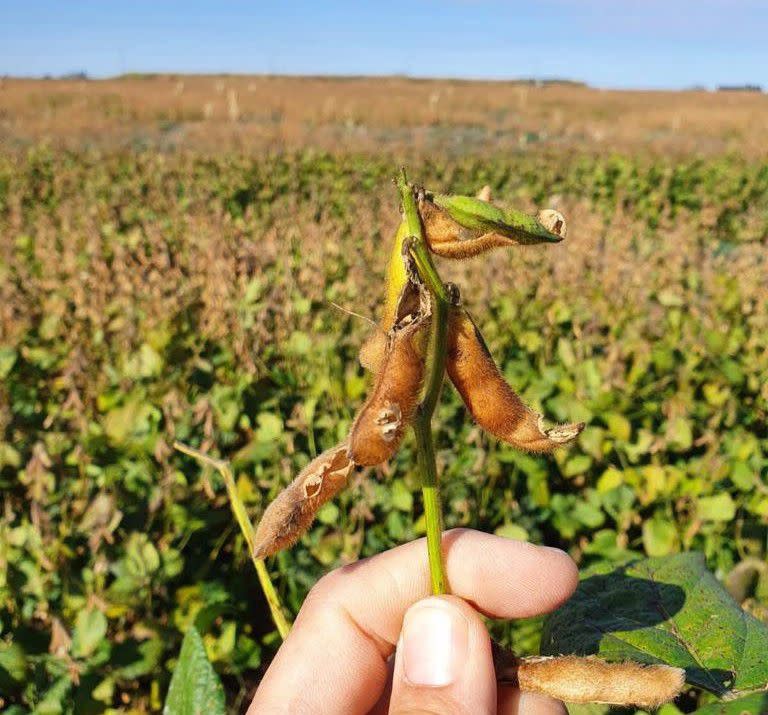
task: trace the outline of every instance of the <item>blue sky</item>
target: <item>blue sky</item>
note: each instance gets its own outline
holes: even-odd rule
[[[211,2],[166,0],[90,1],[0,0],[0,75],[52,75],[84,70],[97,78],[132,71],[271,73],[302,74],[404,74],[420,76],[487,78],[560,77],[583,80],[600,87],[678,88],[699,84],[753,83],[768,86],[768,0],[529,0],[525,2],[470,0],[390,0],[382,2],[256,0]]]

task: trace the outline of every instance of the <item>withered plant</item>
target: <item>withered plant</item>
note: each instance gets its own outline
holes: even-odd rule
[[[584,423],[548,425],[544,416],[527,406],[501,374],[474,320],[463,306],[458,286],[442,282],[431,256],[455,260],[471,259],[501,247],[561,242],[566,236],[566,221],[558,211],[543,209],[535,217],[513,210],[503,210],[491,202],[487,188],[476,197],[437,194],[409,184],[404,170],[396,177],[403,217],[395,236],[387,270],[386,297],[380,320],[359,351],[360,363],[373,374],[373,384],[344,441],[315,458],[266,508],[255,533],[236,491],[228,465],[178,443],[176,447],[220,470],[279,631],[284,638],[289,628],[263,560],[292,545],[307,531],[320,507],[341,491],[355,469],[383,464],[394,455],[411,427],[415,438],[424,509],[431,584],[434,595],[450,593],[442,549],[442,514],[431,422],[447,374],[477,424],[498,439],[526,452],[549,453],[572,442],[584,428]],[[571,702],[655,707],[674,698],[684,685],[684,670],[675,667],[628,662],[610,663],[595,657],[564,656],[520,658],[494,643],[497,680]]]

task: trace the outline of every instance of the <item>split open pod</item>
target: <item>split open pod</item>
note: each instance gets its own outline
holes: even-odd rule
[[[349,435],[349,456],[357,465],[370,466],[382,463],[391,457],[399,447],[406,429],[410,425],[419,400],[425,373],[425,360],[432,314],[431,298],[418,273],[405,245],[401,256],[405,269],[405,278],[395,306],[392,327],[387,331],[383,343],[378,343],[377,354],[373,361],[376,367],[375,381],[370,395],[356,416]]]

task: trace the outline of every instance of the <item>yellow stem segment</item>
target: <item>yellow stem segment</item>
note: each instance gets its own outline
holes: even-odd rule
[[[221,474],[226,486],[231,508],[246,542],[250,557],[254,566],[268,605],[272,619],[282,639],[286,638],[292,626],[283,611],[278,594],[271,579],[269,572],[263,560],[254,557],[254,529],[243,503],[237,491],[236,485],[228,462],[211,457],[200,451],[176,441],[173,447],[183,453],[194,458],[200,462],[215,469]]]

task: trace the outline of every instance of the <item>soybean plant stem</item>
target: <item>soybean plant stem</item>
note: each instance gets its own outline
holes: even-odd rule
[[[411,252],[420,275],[432,294],[432,323],[431,342],[424,396],[414,421],[418,464],[421,476],[430,574],[433,593],[437,595],[450,592],[445,570],[441,544],[443,526],[441,504],[431,425],[432,417],[439,398],[444,378],[447,336],[448,294],[435,268],[425,243],[422,227],[412,186],[408,184],[404,168],[396,178],[409,235],[412,239]]]
[[[283,641],[290,631],[291,626],[283,611],[278,594],[273,584],[268,570],[263,560],[254,557],[254,529],[239,494],[228,462],[214,458],[179,442],[174,442],[174,448],[183,453],[219,471],[225,483],[232,511],[237,521],[246,543],[250,557],[255,568],[274,623]]]
[[[426,526],[427,546],[432,592],[436,595],[449,593],[450,589],[444,567],[441,541],[443,526],[440,494],[437,476],[430,420],[423,420],[420,414],[414,422],[414,429],[417,446],[417,458],[422,481],[422,492]]]

